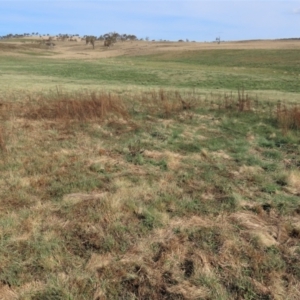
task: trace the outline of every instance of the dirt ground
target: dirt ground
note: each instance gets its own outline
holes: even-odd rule
[[[220,44],[213,42],[162,42],[140,41],[134,41],[118,42],[108,48],[103,46],[103,41],[96,41],[94,50],[90,44],[86,45],[85,41],[54,41],[55,46],[51,47],[41,44],[38,40],[35,42],[30,41],[26,42],[15,42],[12,40],[0,41],[0,55],[10,54],[22,55],[22,51],[29,50],[38,52],[46,50],[53,53],[53,58],[70,59],[92,59],[113,57],[122,56],[130,56],[154,54],[169,51],[190,51],[216,49],[300,49],[300,40],[270,40],[248,41],[221,42]]]

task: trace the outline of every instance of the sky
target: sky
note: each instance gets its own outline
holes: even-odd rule
[[[180,39],[188,39],[192,41],[212,41],[219,37],[225,41],[259,39],[300,38],[300,1],[278,0],[262,0],[258,1],[240,0],[229,1],[223,0],[196,0],[192,1],[186,0],[112,0],[108,1],[98,0],[91,1],[75,0],[0,0],[0,35],[30,33],[35,32],[52,35],[65,34],[93,35],[98,36],[110,32],[116,32],[122,34],[133,34],[140,38],[176,41]]]

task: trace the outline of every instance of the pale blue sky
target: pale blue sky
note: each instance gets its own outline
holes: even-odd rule
[[[115,31],[119,33],[134,34],[139,38],[162,39],[172,40],[185,39],[200,41],[211,41],[220,35],[222,40],[265,39],[300,37],[300,1],[262,0],[258,1],[238,0],[233,1],[219,0],[202,1],[154,0],[138,0],[129,1],[123,0],[97,1],[67,0],[63,1],[51,0],[30,1],[26,0],[0,0],[0,35],[38,32],[42,34],[56,34],[63,33],[85,35],[85,34],[98,36],[105,33]]]

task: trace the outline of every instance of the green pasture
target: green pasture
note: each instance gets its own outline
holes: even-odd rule
[[[131,85],[138,87],[190,88],[204,90],[226,90],[235,91],[242,87],[248,91],[259,91],[293,93],[300,93],[300,54],[298,50],[255,50],[223,50],[181,51],[165,52],[160,54],[139,56],[123,56],[115,58],[107,58],[91,60],[55,59],[56,50],[52,51],[37,52],[23,51],[24,56],[0,56],[0,86],[2,90],[9,86],[33,85],[38,81],[43,82],[43,86],[48,88],[58,84],[65,85],[73,85],[77,88],[88,85],[103,85],[117,87],[124,87]]]

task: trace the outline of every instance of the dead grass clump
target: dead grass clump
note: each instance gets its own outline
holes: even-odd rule
[[[274,224],[269,224],[259,217],[251,213],[243,213],[235,213],[230,217],[241,226],[249,236],[257,238],[259,242],[262,246],[269,247],[273,245],[278,245],[277,237],[278,239],[278,227]]]
[[[238,89],[237,93],[232,93],[234,92],[221,94],[210,93],[210,95],[206,95],[206,98],[200,103],[206,107],[210,107],[211,110],[223,110],[241,113],[245,112],[260,113],[265,112],[271,115],[273,110],[274,106],[271,102],[259,102],[257,95],[254,96],[245,92],[244,88]]]
[[[0,299],[7,300],[17,300],[19,298],[17,294],[18,293],[16,293],[11,289],[9,285],[6,284],[0,287],[0,293],[1,297]]]
[[[230,94],[225,93],[223,94],[217,94],[211,93],[210,96],[210,100],[206,98],[205,102],[207,106],[210,101],[210,108],[214,110],[214,109],[234,111],[243,112],[248,111],[252,111],[253,104],[258,101],[253,101],[251,97],[246,93],[245,93],[244,89],[238,89],[237,94],[237,95],[231,92]]]
[[[23,117],[36,120],[39,119],[62,120],[68,121],[75,120],[80,121],[99,120],[103,120],[112,115],[116,115],[125,119],[128,119],[128,113],[120,97],[109,93],[98,93],[94,92],[88,93],[82,93],[78,92],[75,94],[59,94],[51,99],[47,99],[47,97],[40,99],[37,103],[29,104],[29,106],[25,111]]]
[[[4,126],[0,125],[0,148],[1,152],[6,152],[7,148],[6,150],[6,136]]]
[[[297,106],[291,107],[293,108],[288,108],[284,105],[283,107],[280,102],[277,105],[277,111],[276,115],[278,124],[285,134],[290,130],[299,130],[300,128],[300,108]]]
[[[184,247],[182,238],[173,234],[171,230],[165,230],[159,229],[152,237],[152,239],[146,238],[141,240],[126,253],[117,260],[108,254],[100,255],[93,254],[87,266],[90,270],[96,272],[100,282],[105,282],[101,289],[97,290],[97,295],[103,294],[109,298],[156,299],[197,299],[201,298],[206,299],[210,293],[207,288],[191,281],[195,274],[202,265],[200,259],[193,255],[188,253]]]
[[[226,239],[223,231],[219,233],[217,228],[212,228],[215,234],[212,239],[206,238],[205,242],[199,241],[197,236],[193,235],[194,232],[209,233],[209,227],[202,228],[210,222],[196,217],[184,220],[178,219],[170,222],[168,228],[159,228],[153,231],[150,236],[142,237],[117,259],[109,253],[97,254],[93,253],[87,265],[87,269],[96,273],[99,281],[105,283],[96,293],[98,295],[105,295],[109,298],[121,298],[146,299],[208,299],[211,292],[205,284],[197,281],[199,277],[211,269],[210,263],[216,259],[215,254],[211,255],[209,250],[214,249],[219,254],[220,247],[214,246],[215,238],[221,246]]]
[[[290,193],[297,195],[300,195],[300,172],[296,170],[289,172],[289,174],[287,180],[287,187],[284,189]]]
[[[116,118],[108,120],[107,121],[106,125],[111,129],[112,129],[115,134],[118,135],[128,132],[134,131],[139,129],[139,125],[136,123],[127,119],[122,119],[117,116]]]
[[[163,89],[157,90],[159,91],[154,90],[149,93],[149,96],[145,92],[139,100],[142,105],[141,109],[146,109],[147,113],[154,115],[159,115],[160,117],[169,118],[178,113],[182,111],[190,110],[195,107],[199,97],[194,94],[186,94],[184,95],[178,91],[167,91]]]
[[[245,96],[244,89],[240,90],[239,88],[238,93],[238,110],[241,112],[246,111],[250,111],[251,109],[251,100],[248,95],[247,93]]]

